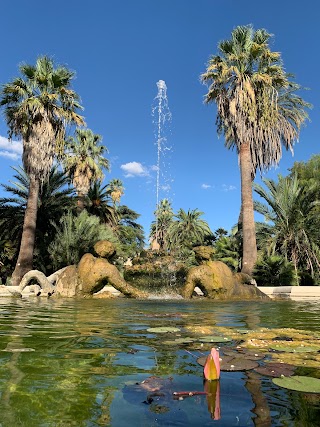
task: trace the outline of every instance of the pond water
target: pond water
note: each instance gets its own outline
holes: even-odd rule
[[[137,301],[125,299],[111,300],[85,300],[25,299],[19,300],[1,299],[0,304],[0,427],[33,426],[221,426],[318,426],[320,417],[319,395],[309,395],[284,389],[273,384],[271,378],[248,372],[221,372],[220,391],[213,390],[211,402],[207,395],[194,395],[181,400],[173,398],[173,392],[204,390],[202,368],[197,362],[197,357],[207,354],[212,345],[198,342],[170,344],[176,337],[190,336],[191,327],[230,327],[238,330],[268,328],[290,328],[305,329],[319,333],[320,303],[284,301],[258,302],[166,301],[162,300]],[[151,327],[178,327],[179,333],[151,333],[146,330]],[[145,381],[153,375],[160,378]],[[311,374],[319,376],[316,369]]]

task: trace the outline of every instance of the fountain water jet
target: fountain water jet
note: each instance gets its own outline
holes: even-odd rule
[[[165,131],[168,125],[171,121],[172,116],[168,105],[167,90],[166,84],[164,80],[160,80],[155,84],[157,84],[158,90],[157,96],[155,98],[155,104],[152,109],[152,114],[154,118],[153,122],[156,126],[156,131],[155,131],[157,151],[156,180],[156,212],[159,207],[160,192],[160,188],[168,190],[171,186],[169,184],[161,186],[160,181],[161,162],[161,158],[165,151],[170,151],[171,148],[166,145],[167,139],[165,135]],[[158,219],[156,215],[156,228],[155,239],[152,243],[152,249],[159,249],[158,236]]]

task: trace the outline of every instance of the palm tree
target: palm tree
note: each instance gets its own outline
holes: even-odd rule
[[[53,166],[49,174],[48,180],[44,182],[39,191],[37,209],[38,214],[37,217],[35,239],[35,258],[34,262],[38,268],[41,264],[45,269],[47,258],[47,249],[49,244],[55,236],[55,229],[54,224],[59,222],[62,215],[67,211],[72,209],[75,205],[74,190],[68,187],[69,180],[67,176],[58,170],[57,166]],[[5,191],[12,194],[12,196],[0,198],[0,239],[7,242],[11,240],[15,253],[15,260],[23,228],[24,216],[28,200],[29,186],[29,178],[23,168],[19,167],[13,167],[15,180],[9,185],[0,184]]]
[[[220,42],[218,46],[219,54],[211,57],[206,71],[201,77],[202,82],[209,84],[209,89],[205,99],[206,103],[216,102],[217,106],[217,125],[219,134],[224,134],[226,148],[231,149],[236,148],[239,158],[241,177],[241,203],[243,238],[243,254],[242,271],[251,275],[257,256],[252,190],[252,181],[257,169],[264,170],[279,163],[282,152],[282,145],[292,151],[293,145],[298,138],[300,127],[307,117],[305,108],[310,106],[294,93],[299,89],[298,85],[290,81],[290,76],[285,73],[281,60],[280,53],[271,51],[268,44],[271,36],[266,30],[262,29],[254,31],[251,26],[239,26],[232,31],[231,39]]]
[[[141,214],[139,214],[125,205],[118,206],[117,212],[119,216],[118,229],[117,227],[116,233],[119,237],[120,241],[124,244],[126,243],[126,230],[130,229],[134,231],[132,237],[140,251],[143,247],[144,241],[144,233],[143,228],[137,221]]]
[[[173,221],[174,213],[172,208],[171,203],[168,199],[161,200],[157,209],[154,213],[156,218],[151,225],[150,235],[150,239],[152,242],[156,241],[159,245],[159,249],[166,249],[168,245],[167,236],[169,227]]]
[[[100,144],[102,140],[101,136],[93,133],[91,129],[81,129],[77,128],[75,133],[75,137],[69,137],[66,142],[66,146],[65,155],[63,159],[64,166],[67,173],[70,177],[77,192],[78,198],[78,212],[80,213],[85,207],[85,199],[88,194],[91,185],[94,181],[101,180],[103,176],[102,168],[109,170],[109,162],[103,155],[106,150],[107,153],[107,148]]]
[[[221,261],[228,265],[233,271],[238,272],[241,264],[241,260],[239,240],[236,233],[229,235],[221,235],[214,243],[214,252],[213,259]]]
[[[264,179],[263,181],[267,189],[255,183],[254,190],[267,203],[255,202],[255,210],[264,216],[266,222],[259,225],[264,238],[264,246],[269,256],[280,254],[284,256],[289,261],[293,263],[296,274],[296,280],[298,285],[298,272],[299,266],[310,271],[312,276],[320,267],[320,241],[319,237],[320,221],[317,212],[317,207],[320,202],[316,200],[317,190],[317,186],[311,187],[305,187],[301,185],[297,177],[284,177],[279,175],[277,184],[274,180]]]
[[[111,204],[111,198],[108,189],[108,185],[102,186],[101,182],[100,180],[92,183],[89,189],[88,193],[89,205],[87,208],[87,212],[100,218],[100,222],[108,225],[112,227],[112,228],[116,228],[119,220],[119,216],[117,212]]]
[[[175,216],[176,220],[172,222],[169,228],[168,233],[169,246],[170,250],[172,250],[183,247],[190,248],[195,245],[200,245],[203,243],[205,236],[212,234],[208,223],[200,218],[204,213],[197,209],[185,211],[183,209],[179,209],[178,213]]]
[[[108,191],[112,199],[114,206],[119,205],[120,203],[121,197],[123,196],[124,192],[124,187],[122,181],[119,179],[113,179],[109,182],[108,187]]]
[[[26,206],[22,236],[19,253],[16,266],[12,276],[13,284],[18,284],[25,273],[32,269],[34,245],[37,216],[37,204],[40,185],[46,180],[51,169],[53,159],[65,136],[65,127],[67,123],[83,125],[83,118],[76,112],[80,108],[79,97],[69,86],[75,74],[61,65],[55,68],[51,59],[45,56],[37,58],[35,66],[26,64],[19,65],[21,77],[16,78],[3,86],[0,95],[0,106],[4,107],[4,113],[9,129],[9,137],[16,136],[23,139],[23,164],[30,181],[27,206]]]

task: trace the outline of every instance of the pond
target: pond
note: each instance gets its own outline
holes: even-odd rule
[[[271,377],[251,371],[222,372],[219,384],[211,385],[210,393],[177,398],[173,392],[204,392],[203,369],[197,362],[197,358],[208,353],[212,345],[203,338],[209,332],[220,335],[231,328],[245,336],[247,330],[259,331],[263,328],[291,328],[308,330],[320,339],[320,303],[284,301],[253,302],[175,301],[158,300],[138,301],[125,299],[109,300],[49,300],[36,299],[0,299],[0,427],[33,426],[216,426],[318,426],[320,417],[319,395],[287,390],[274,384]],[[241,346],[241,339],[234,339],[219,345],[222,349]],[[179,328],[177,332],[156,333],[148,328],[169,327]],[[319,369],[315,368],[304,368],[299,374],[319,377]]]

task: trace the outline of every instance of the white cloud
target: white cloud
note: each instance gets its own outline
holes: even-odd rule
[[[13,160],[16,160],[21,159],[21,156],[15,153],[7,151],[1,150],[0,151],[0,157],[4,157],[9,158]]]
[[[22,151],[23,151],[22,142],[18,141],[12,141],[10,142],[6,137],[0,136],[0,156],[12,159],[12,160],[16,160],[21,159]]]
[[[201,186],[201,188],[206,190],[207,189],[211,188],[212,186],[208,184],[203,183]]]
[[[222,186],[222,190],[225,191],[231,191],[236,190],[236,187],[232,185],[228,185],[224,184]]]
[[[148,176],[148,171],[141,163],[133,161],[122,165],[120,167],[124,172],[126,177],[144,176]]]

